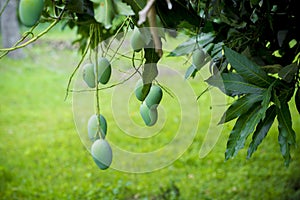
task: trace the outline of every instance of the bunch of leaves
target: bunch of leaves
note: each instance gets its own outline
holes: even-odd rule
[[[289,165],[291,159],[290,152],[290,147],[295,144],[296,135],[292,127],[292,121],[288,103],[295,92],[295,106],[300,111],[299,89],[300,35],[295,33],[300,32],[297,23],[299,19],[299,14],[296,10],[296,1],[271,1],[267,0],[237,1],[203,0],[205,1],[193,1],[192,7],[201,19],[196,30],[190,39],[181,44],[171,52],[169,56],[190,56],[194,50],[200,47],[211,57],[210,64],[212,76],[206,82],[210,85],[218,88],[227,95],[236,99],[224,114],[219,123],[225,123],[237,119],[229,137],[225,154],[226,159],[235,156],[240,149],[244,148],[247,138],[252,134],[252,141],[248,148],[248,159],[253,154],[266,136],[276,117],[278,122],[278,140],[281,152],[285,160],[285,164]],[[199,70],[192,64],[187,70],[184,78],[195,77]]]
[[[278,78],[269,75],[260,67],[246,57],[226,47],[225,48],[225,56],[229,63],[231,69],[226,72],[220,73],[220,76],[214,75],[205,81],[211,85],[217,87],[222,91],[228,95],[239,97],[229,107],[223,116],[219,123],[226,123],[236,118],[235,124],[230,134],[227,144],[227,148],[225,154],[226,159],[235,156],[239,150],[243,148],[248,137],[253,133],[251,142],[248,148],[248,159],[253,154],[266,136],[276,117],[278,122],[278,140],[281,152],[285,160],[285,164],[289,165],[291,159],[290,152],[291,145],[295,145],[296,134],[292,128],[292,120],[288,103],[291,99],[295,90],[295,85],[299,78],[299,65],[294,64],[286,67],[281,70]],[[299,97],[295,95],[296,104],[299,104]],[[287,70],[287,68],[293,68],[293,70]]]

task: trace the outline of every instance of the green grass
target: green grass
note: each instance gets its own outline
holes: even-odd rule
[[[177,160],[164,168],[153,172],[138,174],[127,173],[112,169],[104,171],[99,170],[93,161],[88,150],[81,141],[74,123],[72,109],[72,98],[64,99],[66,85],[70,74],[80,58],[76,51],[71,49],[55,49],[54,43],[49,44],[49,39],[44,39],[37,45],[26,49],[27,58],[17,61],[5,58],[0,61],[0,199],[154,199],[224,199],[299,199],[300,163],[299,148],[292,149],[293,160],[288,169],[284,167],[284,162],[279,152],[279,147],[277,143],[277,128],[275,124],[268,136],[250,160],[246,160],[246,150],[241,150],[235,159],[224,162],[224,154],[229,131],[233,124],[227,124],[214,149],[205,158],[199,159],[199,151],[209,124],[209,117],[210,97],[204,96],[199,101],[200,120],[197,134],[192,144],[184,154]],[[150,139],[140,140],[126,136],[116,122],[114,116],[115,108],[122,108],[124,101],[114,101],[113,109],[110,104],[112,95],[116,91],[112,89],[101,92],[101,109],[107,118],[109,128],[108,137],[109,141],[131,151],[144,152],[152,151],[167,144],[173,137],[178,128],[177,121],[180,116],[178,104],[165,94],[161,107],[160,113],[166,116],[165,126],[157,135]],[[142,124],[138,111],[139,103],[131,96],[129,106],[130,115],[136,124]],[[205,87],[199,78],[189,81],[198,95]],[[295,131],[300,133],[299,116],[291,104]],[[122,123],[128,131],[132,130],[124,112],[120,112]],[[55,32],[50,35],[50,39],[59,38],[60,34]],[[177,69],[183,73],[182,66]],[[178,62],[174,59],[174,68]],[[114,159],[115,166],[119,160]],[[66,33],[62,37],[66,39]],[[83,116],[89,116],[88,112]],[[190,124],[191,127],[198,124]]]

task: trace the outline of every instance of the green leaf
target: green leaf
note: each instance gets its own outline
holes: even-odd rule
[[[262,101],[263,97],[262,95],[252,94],[248,94],[238,99],[233,103],[231,105],[226,111],[223,115],[219,123],[220,124],[225,123],[234,119],[240,116],[245,113],[252,107],[254,103],[261,101]]]
[[[258,123],[258,124],[254,133],[253,132],[252,140],[250,144],[248,149],[248,153],[247,158],[250,158],[255,151],[256,151],[258,147],[266,136],[269,130],[273,123],[276,116],[276,107],[277,106],[273,105],[269,107],[266,112],[266,117]]]
[[[295,104],[298,112],[300,115],[300,88],[298,88],[295,95]]]
[[[266,118],[265,117],[266,110],[268,109],[271,99],[273,88],[275,82],[273,82],[266,91],[262,94],[263,96],[263,100],[261,104],[262,108],[261,109],[262,119]]]
[[[234,73],[222,73],[221,76],[222,78],[219,76],[214,75],[207,79],[206,82],[211,85],[217,87],[222,91],[227,94],[230,93],[234,95],[247,94],[253,93],[258,94],[259,94],[263,93],[266,89],[250,83],[246,81],[243,77],[238,74]]]
[[[244,147],[247,137],[253,132],[255,127],[261,119],[261,115],[259,114],[258,113],[261,108],[259,103],[255,103],[249,110],[249,111],[240,116],[237,120],[232,130],[228,139],[226,152],[225,153],[225,159],[227,160],[231,157],[235,156],[238,152],[238,151]]]
[[[200,33],[197,37],[197,41],[199,46],[202,48],[212,43],[212,42],[215,38],[215,37],[213,33],[209,32],[210,33]]]
[[[94,7],[94,16],[96,21],[103,24],[106,29],[107,29],[111,28],[113,19],[115,17],[116,13],[115,6],[113,0],[97,0],[97,5],[95,2]]]
[[[180,56],[189,54],[194,50],[196,46],[195,42],[196,42],[195,38],[193,38],[179,45],[171,52],[170,53],[168,56],[174,57],[175,56]]]
[[[214,34],[210,33],[202,33],[197,36],[197,39],[194,37],[193,37],[185,42],[177,46],[168,56],[180,56],[189,54],[195,50],[197,47],[198,49],[197,45],[199,45],[199,47],[204,48],[204,47],[209,45],[209,44],[213,45],[212,47],[216,46],[212,43],[211,42],[215,39]],[[220,47],[218,46],[221,44],[218,44],[214,50],[214,51],[218,51]],[[209,49],[205,49],[206,51]]]
[[[225,55],[229,62],[237,72],[239,74],[245,79],[251,83],[255,84],[255,85],[263,87],[267,87],[273,82],[273,78],[269,77],[266,72],[262,70],[262,68],[251,61],[246,57],[226,47],[224,47],[225,51]]]
[[[190,77],[194,78],[196,74],[197,70],[198,71],[196,67],[193,65],[191,65],[187,70],[185,74],[185,79],[188,79]]]
[[[296,63],[292,63],[292,64],[286,66],[281,69],[278,73],[279,77],[283,79],[284,80],[289,83],[293,80],[294,80],[296,74],[298,70],[298,65],[297,67]]]
[[[288,166],[290,162],[291,158],[290,153],[290,145],[294,145],[295,144],[296,136],[294,131],[292,128],[292,123],[291,116],[288,104],[287,102],[281,101],[280,104],[280,108],[276,105],[277,118],[278,122],[278,129],[279,131],[278,140],[280,147],[281,153],[285,160],[285,165]]]
[[[135,14],[131,8],[128,4],[122,2],[122,0],[114,0],[116,7],[117,13],[121,15],[130,16]]]

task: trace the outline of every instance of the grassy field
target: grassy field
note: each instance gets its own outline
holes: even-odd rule
[[[152,199],[198,199],[209,200],[248,199],[283,200],[300,198],[300,148],[292,149],[293,160],[288,168],[284,167],[284,163],[279,151],[279,147],[277,143],[277,128],[275,123],[268,136],[250,160],[246,160],[246,150],[242,150],[235,159],[224,162],[224,155],[228,134],[232,124],[227,124],[215,146],[209,154],[203,158],[199,158],[199,152],[210,121],[210,98],[205,96],[197,103],[200,112],[197,133],[192,144],[179,159],[159,170],[139,174],[124,172],[112,168],[105,171],[99,170],[93,161],[88,150],[78,134],[75,123],[79,115],[73,115],[71,97],[64,101],[65,92],[68,79],[80,56],[75,49],[69,48],[62,40],[69,42],[75,36],[56,33],[51,33],[48,37],[43,39],[37,44],[25,49],[26,58],[18,61],[5,58],[0,60],[0,198],[9,200],[18,199]],[[128,150],[140,152],[148,152],[165,145],[174,137],[173,133],[177,131],[178,125],[176,120],[180,119],[177,102],[171,104],[168,95],[164,96],[160,112],[164,116],[165,122],[158,122],[158,126],[164,126],[156,136],[148,140],[133,139],[124,134],[124,130],[131,131],[129,120],[120,112],[121,120],[116,116],[124,104],[122,100],[116,101],[111,99],[119,90],[107,90],[102,92],[102,108],[108,121],[109,127],[108,140]],[[138,104],[132,95],[125,106],[129,105],[131,120],[138,125],[142,124],[138,111]],[[198,95],[206,87],[199,78],[190,81],[192,87]],[[292,113],[296,132],[300,133],[300,120],[293,106]],[[114,158],[114,166],[118,166],[118,160]],[[178,71],[184,73],[182,67],[178,67]],[[186,128],[198,125],[191,123]],[[175,69],[178,62],[173,60]],[[193,122],[193,116],[187,120]],[[149,134],[144,127],[144,134]],[[86,117],[91,114],[85,112]],[[300,144],[299,137],[296,144]]]

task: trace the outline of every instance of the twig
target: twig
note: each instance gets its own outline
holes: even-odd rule
[[[1,16],[6,8],[10,0],[6,0],[6,1],[2,8],[1,7],[0,16]]]
[[[69,91],[71,91],[70,88],[71,83],[74,76],[78,70],[82,63],[85,58],[86,54],[87,54],[90,47],[91,41],[90,39],[83,54],[79,62],[73,71],[69,78],[68,82],[65,96],[64,101],[67,99]]]

